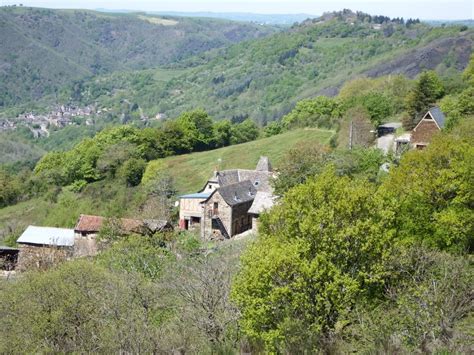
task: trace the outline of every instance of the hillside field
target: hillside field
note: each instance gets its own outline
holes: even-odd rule
[[[235,168],[250,169],[254,169],[260,156],[268,156],[273,166],[277,168],[287,151],[300,144],[307,143],[315,143],[328,144],[334,131],[317,129],[301,129],[270,137],[242,144],[227,147],[210,151],[176,156],[164,159],[165,169],[174,179],[178,193],[183,193],[194,192],[201,188],[212,174],[214,170],[222,170]]]

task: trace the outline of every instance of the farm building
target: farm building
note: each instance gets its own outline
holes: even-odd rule
[[[426,147],[431,141],[434,135],[439,132],[444,128],[445,122],[445,117],[442,111],[437,107],[433,107],[427,112],[413,130],[411,136],[411,144],[413,148],[418,149],[422,149]]]
[[[74,231],[70,229],[46,227],[29,226],[17,240],[20,249],[18,259],[18,269],[23,270],[33,268],[40,268],[47,267],[68,259],[72,257],[74,252]]]

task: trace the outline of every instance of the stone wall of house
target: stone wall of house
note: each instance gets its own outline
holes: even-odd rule
[[[256,233],[258,232],[259,216],[254,214],[254,215],[250,216],[252,217],[252,231]]]
[[[417,129],[412,131],[411,142],[415,147],[417,143],[418,144],[427,144],[431,142],[433,136],[440,131],[437,125],[434,120],[430,119],[428,120],[424,119],[416,128]]]
[[[82,235],[79,233],[75,233],[74,249],[73,256],[78,257],[93,256],[97,254],[98,250],[96,238],[97,236],[96,234],[92,234]]]
[[[73,254],[73,248],[67,247],[33,245],[23,244],[20,248],[18,259],[17,269],[21,271],[36,269],[47,269],[71,258]]]
[[[215,192],[208,201],[204,204],[203,217],[201,224],[201,237],[206,240],[210,239],[214,239],[222,237],[220,231],[212,228],[212,219],[214,206],[214,202],[218,204],[218,215],[224,225],[226,229],[228,234],[232,236],[232,209],[225,201],[222,197],[219,192]]]
[[[231,236],[244,232],[252,228],[252,219],[248,212],[253,202],[253,200],[247,202],[239,204],[233,207],[232,212],[232,229]]]

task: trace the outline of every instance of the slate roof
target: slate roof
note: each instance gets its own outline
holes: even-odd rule
[[[173,228],[172,224],[168,221],[164,220],[149,219],[145,219],[144,221],[143,219],[143,227],[147,229],[153,233],[158,232],[169,230],[172,230]]]
[[[428,114],[429,113],[433,118],[441,129],[444,128],[446,118],[442,111],[441,111],[439,107],[433,107],[426,113]]]
[[[248,212],[250,214],[254,214],[258,215],[266,210],[271,208],[274,204],[274,198],[273,194],[269,192],[259,191],[256,194],[254,201]]]
[[[218,173],[218,182],[221,187],[238,183],[247,180],[251,181],[255,188],[259,191],[270,191],[270,178],[273,174],[271,172],[263,171],[252,170],[238,169],[232,170],[225,170]]]
[[[25,244],[45,245],[60,246],[74,246],[74,230],[70,229],[46,227],[29,226],[18,239],[16,243]]]
[[[241,182],[221,187],[217,190],[229,206],[232,206],[251,201],[254,199],[257,191],[251,181],[246,180]]]
[[[235,169],[231,170],[226,170],[217,172],[217,180],[220,186],[224,186],[234,184],[239,182],[239,171],[238,169]]]
[[[264,156],[261,156],[257,164],[256,169],[258,171],[272,172],[272,167],[268,157]]]

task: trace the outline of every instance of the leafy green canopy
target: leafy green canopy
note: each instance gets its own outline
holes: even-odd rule
[[[0,324],[2,328],[0,335],[0,353],[22,353],[35,352],[58,353],[91,352],[109,353],[124,352],[156,352],[156,339],[158,335],[153,325],[160,323],[164,312],[158,308],[156,289],[136,275],[121,275],[111,272],[88,261],[75,261],[67,263],[56,269],[41,273],[30,273],[14,283],[0,283],[0,296],[2,300],[0,304]]]
[[[406,98],[406,109],[409,115],[410,120],[404,123],[406,129],[412,129],[421,118],[422,115],[444,95],[445,91],[443,84],[435,71],[423,71],[418,78],[413,89],[409,93]]]
[[[214,123],[204,110],[197,110],[183,114],[176,120],[166,122],[162,128],[148,128],[141,130],[131,126],[122,126],[102,131],[93,138],[85,139],[71,150],[64,152],[51,152],[45,155],[38,163],[35,168],[35,173],[54,185],[63,186],[71,184],[81,187],[87,183],[110,177],[120,176],[125,181],[127,185],[134,186],[139,184],[145,169],[145,162],[152,159],[161,158],[172,155],[207,150],[226,145],[244,143],[258,138],[260,131],[256,123],[249,119],[237,124],[232,124],[228,121]]]
[[[298,339],[307,336],[314,340],[343,323],[354,303],[361,297],[371,297],[380,291],[385,276],[384,261],[390,254],[390,246],[395,234],[393,227],[394,212],[381,206],[386,203],[376,192],[375,186],[363,180],[352,180],[347,177],[338,177],[333,167],[328,167],[317,179],[313,179],[290,190],[281,202],[269,214],[262,216],[259,238],[242,257],[242,269],[235,281],[233,292],[234,299],[243,312],[241,322],[244,332],[253,339],[264,342],[268,350],[275,350],[289,340],[294,332],[305,331]]]
[[[471,120],[460,126],[456,134],[438,136],[423,152],[412,151],[405,154],[400,162],[400,166],[392,171],[382,186],[385,196],[398,200],[399,208],[397,215],[397,224],[400,238],[411,243],[423,243],[429,246],[456,252],[474,252],[474,145],[472,139],[473,121]]]

